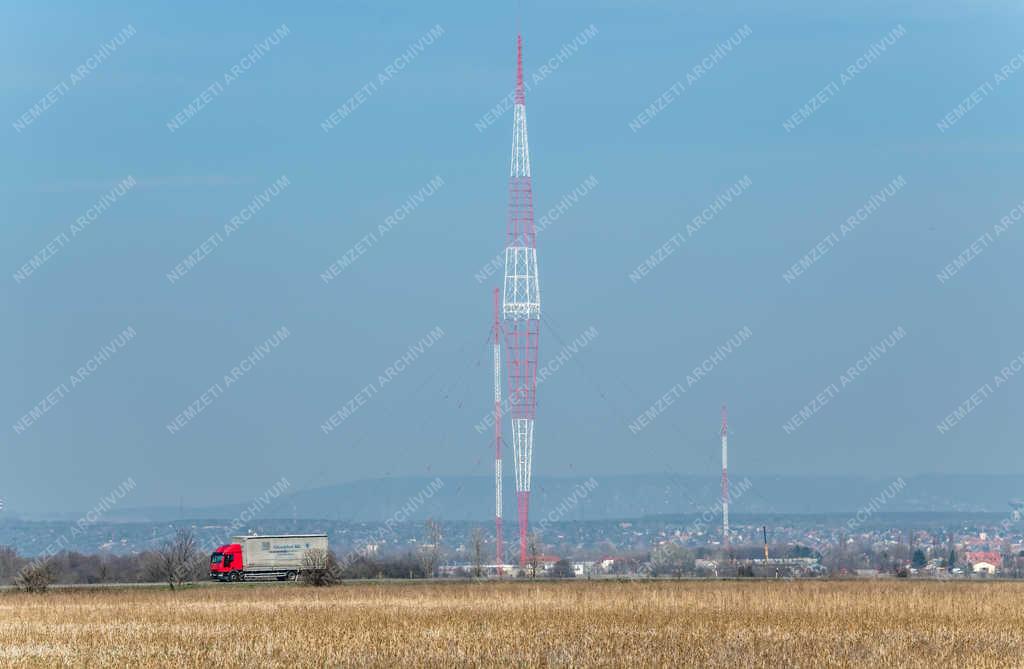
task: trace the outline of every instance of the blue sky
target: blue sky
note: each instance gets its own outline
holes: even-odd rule
[[[381,476],[490,473],[491,439],[473,428],[490,408],[489,332],[493,281],[473,277],[503,245],[511,112],[481,130],[478,122],[512,89],[517,12],[530,75],[575,39],[577,48],[529,90],[527,103],[538,218],[590,177],[597,182],[541,234],[538,242],[543,303],[542,363],[591,326],[598,334],[540,387],[534,469],[536,476],[665,471],[715,474],[719,405],[730,404],[731,466],[739,472],[900,475],[957,471],[1023,473],[1019,419],[1024,380],[1011,376],[996,387],[992,378],[1024,352],[1018,301],[1023,231],[1011,226],[944,283],[935,276],[1023,201],[1020,135],[1024,71],[1013,70],[943,132],[936,124],[1022,52],[1013,3],[754,3],[591,3],[451,4],[341,3],[311,7],[254,2],[223,7],[178,3],[107,3],[85,12],[78,4],[4,5],[2,166],[3,368],[0,495],[13,510],[88,508],[129,476],[137,482],[131,505],[236,501],[258,494],[285,475],[297,488]],[[899,326],[907,335],[793,432],[782,426]],[[283,326],[290,334],[173,435],[165,426]],[[166,275],[283,175],[289,184],[175,283]],[[906,183],[791,283],[782,275],[898,176]],[[437,176],[444,183],[328,283],[320,275]],[[288,32],[175,132],[166,124],[282,25]],[[790,132],[783,123],[896,28],[903,34]],[[23,128],[17,120],[129,25],[134,33]],[[686,375],[745,326],[753,334],[690,387]],[[378,379],[411,346],[439,326],[445,334],[384,386]],[[137,334],[72,388],[69,377],[129,326]],[[686,224],[744,177],[751,185],[690,236]],[[136,184],[72,238],[73,223],[129,176]],[[325,435],[319,426],[371,383],[380,386],[340,427]],[[329,133],[320,124],[382,73],[386,79]],[[685,77],[744,25],[750,34],[691,83]],[[628,275],[680,232],[688,239],[638,282]],[[680,382],[687,388],[640,432],[628,426]],[[628,125],[679,80],[688,85],[637,131]],[[70,389],[22,432],[11,427],[63,383]],[[385,69],[437,25],[444,31],[391,77]],[[71,239],[20,281],[13,275],[62,233]],[[944,432],[936,426],[965,402],[972,410]]]

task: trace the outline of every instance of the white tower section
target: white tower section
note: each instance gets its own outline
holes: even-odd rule
[[[505,267],[503,301],[503,318],[508,319],[540,319],[540,295],[532,200],[532,189],[525,107],[525,102],[517,102],[514,106],[514,124],[512,154],[510,168],[510,239],[505,251]]]
[[[514,123],[513,142],[510,171],[510,177],[531,177],[530,171],[529,150],[527,133],[525,103],[517,101],[514,106]]]
[[[500,346],[496,333],[493,347],[494,367],[494,398],[496,415],[496,419],[500,426],[501,386],[501,367]],[[495,498],[496,518],[502,519],[502,460],[498,449],[495,461]],[[497,446],[500,450],[500,428],[499,426],[497,437],[498,442]]]
[[[518,418],[512,420],[513,452],[517,492],[530,492],[532,460],[533,434],[534,419],[530,418]]]

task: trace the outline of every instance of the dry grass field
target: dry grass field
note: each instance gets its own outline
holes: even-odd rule
[[[0,666],[233,667],[410,666],[645,666],[818,667],[822,666],[995,667],[1024,666],[1024,584],[1001,582],[740,582],[684,581],[680,582],[410,583],[347,584],[319,590],[295,585],[228,584],[184,590],[132,589],[55,591],[35,596],[11,592],[0,594]]]

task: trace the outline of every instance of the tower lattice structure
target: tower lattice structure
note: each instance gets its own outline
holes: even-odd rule
[[[525,566],[527,559],[527,541],[533,448],[540,319],[540,299],[531,173],[527,130],[522,55],[522,39],[520,34],[517,38],[517,74],[514,101],[513,139],[509,181],[509,198],[502,307],[506,345],[506,372],[509,394],[509,416],[515,473],[520,545],[520,565]]]

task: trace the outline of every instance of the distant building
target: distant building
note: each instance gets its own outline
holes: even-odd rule
[[[751,560],[752,564],[763,566],[791,566],[810,567],[818,563],[818,559],[810,557],[790,557],[788,558],[769,558],[766,560],[762,558],[755,558]]]
[[[595,567],[595,561],[573,561],[572,566],[576,577],[587,577],[592,575],[598,571]]]
[[[973,573],[994,574],[1002,567],[1002,557],[998,552],[992,551],[969,551],[966,555],[967,560],[972,566]]]
[[[983,561],[981,562],[973,563],[972,568],[974,573],[987,574],[994,574],[998,571],[996,565]]]
[[[630,559],[626,557],[606,556],[602,556],[597,562],[596,566],[606,572],[610,572],[613,570],[615,563],[628,563]]]
[[[553,567],[555,563],[559,562],[561,558],[557,556],[549,555],[538,555],[536,559],[538,563],[538,569],[545,572],[549,571]],[[526,569],[529,570],[529,557]]]
[[[437,570],[439,575],[449,577],[472,577],[475,571],[475,567],[474,563],[465,562],[438,566]],[[515,575],[519,569],[518,565],[508,564],[501,565],[493,564],[481,564],[481,571],[485,577],[495,577],[499,575],[499,566],[500,568],[500,573],[506,577]]]

